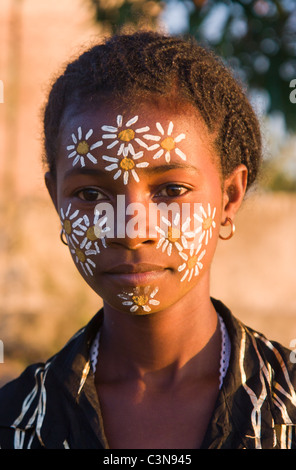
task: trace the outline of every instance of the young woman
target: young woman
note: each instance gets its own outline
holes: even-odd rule
[[[247,327],[237,320],[223,304],[210,296],[210,269],[219,237],[228,240],[234,233],[234,219],[247,190],[256,179],[261,158],[261,143],[258,122],[241,88],[219,59],[193,41],[151,33],[141,32],[130,35],[120,35],[90,49],[69,65],[52,87],[44,114],[45,147],[47,165],[46,184],[62,224],[61,240],[66,244],[82,277],[104,302],[103,309],[48,362],[31,366],[16,380],[5,386],[0,393],[0,444],[2,448],[188,449],[201,448],[278,448],[295,447],[296,404],[295,383],[295,368],[286,349]],[[228,236],[219,232],[222,225],[229,229]]]

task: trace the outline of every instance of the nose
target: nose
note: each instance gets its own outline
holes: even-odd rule
[[[117,196],[117,203],[115,212],[114,231],[114,237],[107,237],[106,243],[110,246],[114,246],[119,245],[131,250],[135,250],[144,245],[154,245],[157,241],[155,236],[153,230],[150,230],[149,217],[149,201],[146,197],[142,197],[140,194],[127,192],[127,194]]]

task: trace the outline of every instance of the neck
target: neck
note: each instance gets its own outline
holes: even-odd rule
[[[221,342],[217,316],[209,296],[201,298],[190,290],[191,294],[182,299],[182,305],[178,303],[165,310],[156,313],[143,316],[135,316],[116,311],[108,305],[104,305],[104,323],[102,329],[100,347],[100,360],[105,361],[104,371],[108,370],[106,380],[110,379],[112,375],[116,377],[142,377],[150,373],[162,371],[167,375],[174,376],[182,370],[187,370],[186,365],[192,364],[195,372],[201,375],[210,373],[216,369],[219,359]]]

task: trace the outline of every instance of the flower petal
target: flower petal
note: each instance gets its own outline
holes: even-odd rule
[[[103,142],[102,141],[98,141],[96,142],[90,146],[90,150],[92,150],[99,147],[103,145]]]
[[[186,156],[179,148],[175,148],[175,151],[178,156],[183,160],[185,161],[186,160]]]
[[[138,121],[138,116],[135,116],[129,120],[126,124],[126,127],[128,127],[132,125]]]
[[[171,136],[173,129],[174,126],[172,121],[170,121],[168,128],[168,136]]]
[[[88,140],[91,135],[93,134],[93,129],[90,129],[87,133],[85,137],[85,140]]]
[[[104,131],[112,133],[118,132],[118,128],[117,128],[113,126],[104,125],[100,128]],[[116,138],[116,135],[115,136]]]
[[[111,171],[118,168],[118,164],[110,164],[112,165],[107,165],[109,166],[105,167],[105,170],[110,171]]]

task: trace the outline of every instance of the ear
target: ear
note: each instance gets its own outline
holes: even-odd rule
[[[57,194],[57,188],[56,179],[52,174],[51,172],[46,172],[45,175],[45,183],[50,196],[55,207],[58,213]]]
[[[245,165],[242,164],[237,167],[234,170],[224,181],[223,199],[222,216],[222,222],[228,217],[234,220],[235,215],[242,203],[246,190],[247,183],[248,171]]]

